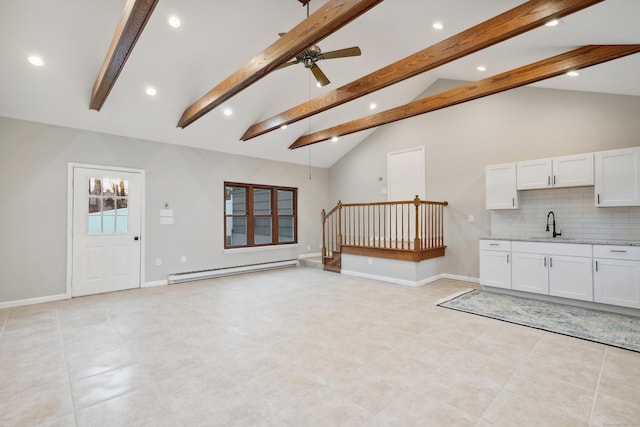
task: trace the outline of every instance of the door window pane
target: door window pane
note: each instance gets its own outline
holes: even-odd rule
[[[110,233],[114,233],[115,231],[115,216],[103,216],[103,228],[102,232],[103,234]]]
[[[88,187],[89,195],[88,212],[88,233],[94,234],[107,233],[124,233],[128,232],[128,198],[129,192],[128,181],[115,178],[102,177],[104,178],[89,178]]]
[[[267,244],[272,243],[271,217],[256,217],[254,221],[254,241],[256,245],[263,244]]]

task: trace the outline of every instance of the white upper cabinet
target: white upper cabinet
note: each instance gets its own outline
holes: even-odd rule
[[[554,188],[588,186],[594,185],[594,153],[588,153],[576,155],[566,156],[528,161],[517,162],[517,189],[521,190]]]
[[[518,209],[518,197],[516,185],[516,163],[510,163],[508,164],[491,165],[486,167],[485,179],[486,189],[486,209]]]
[[[595,188],[596,206],[600,207],[623,206],[640,206],[640,147],[614,150],[599,152],[595,153]]]

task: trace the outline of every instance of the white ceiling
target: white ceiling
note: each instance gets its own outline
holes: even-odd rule
[[[378,112],[412,101],[437,79],[477,80],[588,44],[640,44],[640,0],[607,0],[563,19],[557,27],[542,27],[498,45],[275,132],[244,142],[238,140],[250,125],[356,79],[522,3],[518,0],[386,0],[320,43],[323,52],[356,45],[362,48],[362,57],[328,60],[318,63],[333,83],[318,89],[310,73],[301,64],[273,72],[184,129],[175,128],[183,110],[248,61],[305,18],[307,10],[296,0],[160,0],[155,10],[100,113],[88,109],[91,91],[124,7],[125,0],[1,0],[0,5],[0,116],[24,119],[82,129],[314,166],[328,167],[375,130],[345,136],[336,143],[327,142],[296,150],[286,149],[299,136],[372,113],[367,106],[376,101]],[[583,70],[578,78],[563,76],[536,84],[542,87],[640,96],[640,53]],[[40,54],[46,63],[38,69],[27,62],[28,55]],[[183,25],[176,30],[166,23],[171,14],[179,15]],[[149,84],[159,91],[153,99],[144,93]],[[438,32],[431,27],[435,20],[443,22],[446,28]],[[312,14],[325,0],[311,1]],[[235,112],[230,118],[221,113],[228,106]],[[480,63],[488,68],[483,74],[475,70]]]

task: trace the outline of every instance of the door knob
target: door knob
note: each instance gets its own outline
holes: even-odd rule
[[[140,240],[139,239],[139,236],[135,236],[134,239],[136,241]]]

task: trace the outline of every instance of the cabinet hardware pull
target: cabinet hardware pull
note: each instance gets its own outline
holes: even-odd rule
[[[512,205],[514,208],[515,204],[515,198],[512,198]]]
[[[598,272],[598,262],[596,259],[595,264],[595,271]]]
[[[547,258],[546,257],[542,258],[544,259],[544,267],[548,266],[547,265]]]
[[[499,244],[497,243],[490,243],[489,246],[499,246]]]
[[[615,253],[625,253],[628,251],[626,250],[610,250],[610,252]]]
[[[552,268],[552,257],[549,257],[549,267]]]
[[[556,177],[554,174],[553,179],[553,184],[555,187],[556,183]]]
[[[509,262],[509,254],[507,254],[507,265]]]
[[[552,185],[551,184],[551,180],[550,182],[551,178],[552,177],[548,176],[548,186]]]
[[[597,197],[597,203],[599,206],[600,202],[600,196],[598,192]]]

